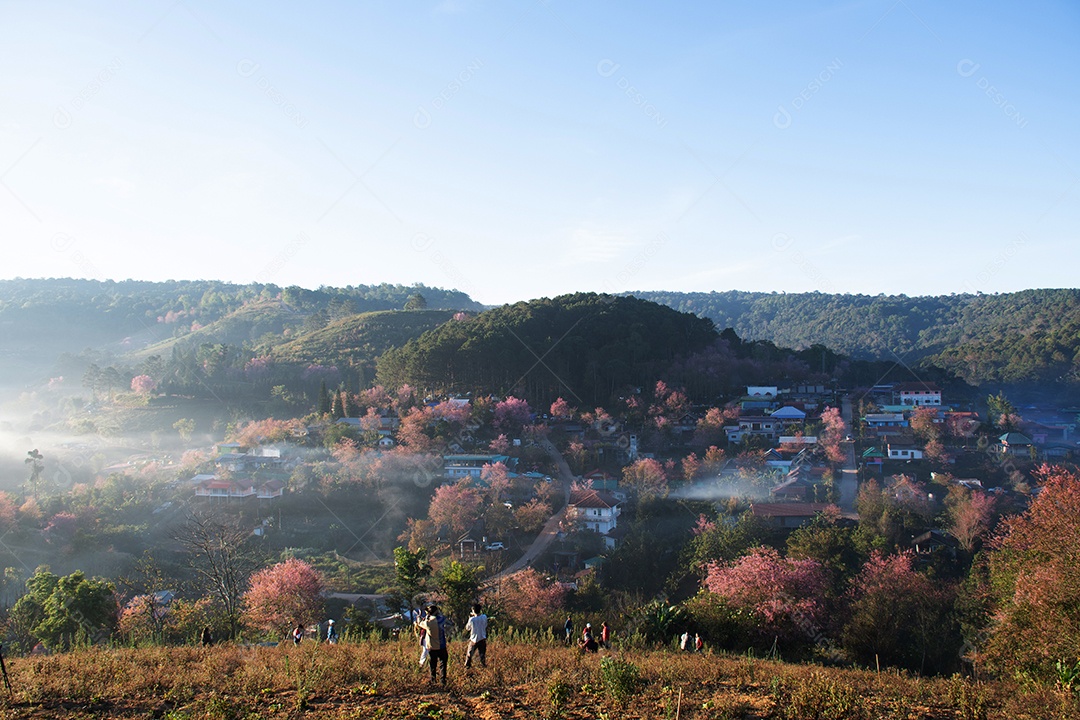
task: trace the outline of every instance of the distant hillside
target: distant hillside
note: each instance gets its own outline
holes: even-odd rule
[[[931,296],[927,297],[847,295],[754,293],[734,291],[703,293],[635,292],[631,295],[714,320],[718,328],[732,327],[740,337],[750,340],[767,340],[779,346],[799,349],[819,344],[852,357],[868,359],[902,359],[909,364],[933,365],[951,372],[973,384],[1024,383],[1080,383],[1080,289],[1032,290],[1008,294]]]
[[[484,308],[462,292],[416,285],[360,285],[341,288],[323,287],[315,290],[258,283],[244,285],[214,281],[102,281],[60,278],[0,280],[0,356],[5,382],[41,382],[59,355],[81,353],[90,348],[100,364],[112,363],[116,357],[135,355],[136,359],[169,354],[175,346],[190,348],[205,343],[243,345],[270,344],[288,332],[315,331],[338,319],[365,312],[399,309],[418,294],[429,309],[480,311]]]
[[[317,330],[302,335],[269,349],[271,356],[281,363],[326,363],[350,366],[366,363],[373,365],[376,358],[391,347],[399,346],[447,322],[455,313],[451,310],[396,310],[371,312],[345,317]]]
[[[250,302],[214,321],[189,332],[149,344],[131,355],[136,358],[143,358],[153,355],[168,355],[175,346],[186,347],[196,347],[204,343],[217,343],[231,345],[253,345],[262,342],[277,343],[283,336],[295,333],[303,324],[306,316],[279,300],[258,300]]]
[[[471,320],[450,322],[384,354],[378,361],[378,381],[389,388],[406,383],[423,390],[447,392],[514,393],[541,404],[562,396],[572,403],[587,406],[606,402],[619,390],[628,386],[649,386],[677,358],[703,349],[718,337],[712,322],[637,298],[582,293],[513,304],[484,312]]]

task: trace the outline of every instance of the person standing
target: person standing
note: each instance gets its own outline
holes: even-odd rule
[[[204,646],[212,646],[214,642],[210,626],[205,626],[202,631],[201,636],[201,644]]]
[[[565,638],[564,643],[568,646],[572,644],[574,633],[574,626],[570,615],[568,615],[564,624],[564,628]]]
[[[338,634],[333,619],[329,619],[328,621],[326,633],[326,641],[330,644],[336,644],[338,638]]]
[[[606,649],[610,649],[610,628],[606,621],[602,621],[600,632],[600,645]]]
[[[486,646],[488,618],[482,611],[481,607],[478,603],[473,605],[470,617],[467,623],[467,627],[469,634],[469,644],[464,665],[466,669],[471,667],[474,652],[478,654],[481,666],[486,667]]]
[[[703,640],[699,634],[695,632],[694,641],[694,651],[699,653],[702,652],[704,647]]]
[[[303,625],[298,623],[294,629],[292,635],[294,645],[299,645],[303,638],[304,634],[304,629]]]
[[[429,664],[432,684],[436,682],[438,665],[441,664],[441,681],[444,686],[446,682],[448,656],[447,641],[445,627],[445,619],[436,605],[432,605],[427,608],[427,617],[421,622],[429,657]]]

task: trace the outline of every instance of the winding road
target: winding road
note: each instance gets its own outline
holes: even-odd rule
[[[564,503],[563,508],[553,514],[547,521],[541,531],[533,542],[519,559],[485,581],[489,584],[497,581],[504,577],[527,567],[544,553],[557,536],[567,508],[566,503],[569,499],[571,485],[576,478],[572,473],[565,459],[550,440],[545,438],[540,444],[556,464],[558,471],[558,478],[562,486],[564,494]]]

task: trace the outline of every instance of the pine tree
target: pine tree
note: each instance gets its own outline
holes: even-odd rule
[[[320,414],[328,414],[331,410],[331,399],[324,379],[320,385],[318,400],[317,411]]]

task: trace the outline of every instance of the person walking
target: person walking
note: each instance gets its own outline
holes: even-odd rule
[[[432,685],[436,682],[438,673],[437,668],[441,663],[441,684],[446,685],[448,655],[445,619],[436,605],[432,605],[427,608],[427,617],[420,623],[424,632],[425,642],[428,652]]]
[[[574,626],[570,615],[568,615],[564,624],[564,629],[565,637],[564,641],[567,646],[572,644],[574,632]]]
[[[610,649],[610,628],[606,621],[602,621],[600,632],[600,645],[606,649]]]
[[[464,667],[468,670],[471,666],[474,653],[478,655],[481,665],[486,668],[486,647],[488,618],[482,611],[480,604],[476,603],[472,607],[471,615],[467,623],[467,629],[469,633],[469,643],[465,660]]]
[[[694,651],[699,653],[703,651],[704,645],[703,640],[699,634],[695,632],[694,641]]]
[[[294,645],[299,645],[303,638],[305,633],[303,625],[298,623],[292,632],[292,636]]]
[[[212,646],[214,642],[210,626],[205,626],[201,632],[200,641],[202,645],[207,647]]]
[[[688,631],[683,633],[680,637],[679,642],[680,649],[683,651],[691,651],[690,640]]]
[[[326,642],[329,644],[336,644],[338,637],[338,633],[333,619],[329,619],[327,624],[326,637]]]

